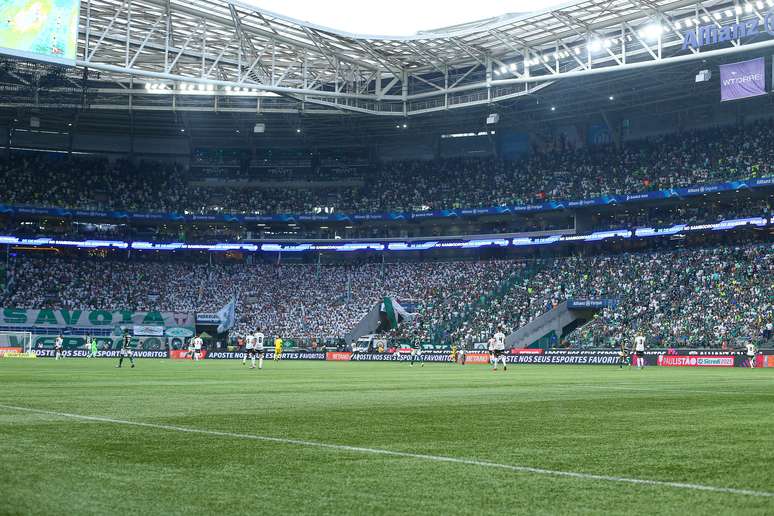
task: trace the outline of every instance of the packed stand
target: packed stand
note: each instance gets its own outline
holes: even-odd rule
[[[339,186],[336,176],[318,178],[317,186],[257,188],[217,187],[227,183],[220,181],[211,186],[191,185],[192,174],[176,166],[155,162],[109,161],[103,158],[94,158],[17,154],[0,162],[0,203],[105,210],[157,211],[217,214],[222,213],[306,213],[328,210],[347,213],[484,207],[541,202],[551,200],[583,199],[612,194],[622,194],[720,182],[743,178],[771,176],[774,159],[774,122],[766,121],[739,127],[716,128],[627,143],[621,146],[593,146],[573,149],[566,146],[548,151],[535,150],[525,159],[513,161],[493,159],[455,159],[382,163],[361,186]]]
[[[353,266],[206,264],[18,257],[10,261],[4,306],[20,308],[113,309],[154,310],[180,312],[215,312],[235,296],[237,300],[237,324],[233,332],[241,336],[259,327],[268,333],[294,338],[343,338],[385,295],[414,302],[418,317],[388,334],[392,339],[425,342],[454,342],[470,348],[488,339],[500,325],[507,331],[515,330],[568,299],[616,299],[618,307],[602,311],[597,318],[570,336],[569,342],[574,346],[617,347],[622,341],[630,342],[636,332],[643,332],[654,346],[702,347],[733,346],[737,339],[755,338],[774,318],[774,246],[761,244],[723,247],[525,261],[516,260],[375,264]]]
[[[533,277],[519,279],[506,293],[484,309],[476,311],[451,336],[453,341],[468,343],[485,342],[500,324],[511,332],[569,299],[616,299],[618,307],[603,310],[597,318],[571,335],[568,343],[581,347],[617,347],[623,342],[630,344],[636,333],[642,332],[652,345],[666,347],[734,347],[739,339],[757,339],[767,324],[774,322],[774,247],[769,244],[701,249],[682,249],[664,252],[632,253],[610,256],[577,256],[544,262]]]
[[[433,162],[396,163],[383,167],[376,190],[382,193],[378,199],[362,198],[359,210],[410,209],[420,207],[439,209],[524,204],[554,200],[585,199],[607,195],[632,193],[722,182],[742,178],[771,176],[774,159],[774,123],[767,121],[740,127],[716,128],[627,143],[621,146],[592,146],[576,149],[564,148],[544,152],[536,151],[523,161],[510,161],[479,159],[462,159]]]
[[[470,297],[490,290],[515,263],[510,261],[397,264],[368,264],[355,267],[300,265],[254,265],[240,264],[216,265],[130,261],[48,259],[19,257],[11,262],[8,293],[3,302],[4,306],[17,308],[112,309],[154,310],[177,312],[216,312],[236,295],[237,301],[237,322],[234,332],[242,336],[260,326],[266,332],[294,338],[342,338],[385,296],[418,301],[424,313],[427,299],[441,319],[447,317]]]

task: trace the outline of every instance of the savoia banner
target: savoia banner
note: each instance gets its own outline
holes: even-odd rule
[[[195,318],[191,313],[161,312],[156,311],[144,312],[125,310],[57,310],[48,309],[38,310],[31,310],[11,308],[3,308],[0,314],[0,324],[7,327],[14,327],[22,331],[26,328],[64,328],[68,327],[89,328],[110,328],[120,326],[136,326],[174,328],[187,328],[191,330],[195,329]]]
[[[756,59],[730,64],[720,66],[721,95],[721,101],[726,101],[762,95],[765,95],[765,66],[764,57]]]

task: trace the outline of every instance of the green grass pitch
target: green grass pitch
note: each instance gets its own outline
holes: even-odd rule
[[[494,373],[486,367],[433,364],[411,368],[404,363],[267,362],[263,371],[245,369],[239,361],[138,360],[137,369],[114,369],[114,359],[0,360],[0,514],[465,514],[647,513],[652,514],[774,514],[774,370],[649,368],[643,371],[601,366],[517,366]],[[618,478],[661,481],[672,484],[635,484]],[[680,487],[679,483],[698,484],[710,488]],[[10,406],[39,409],[46,412],[21,411]],[[279,441],[254,439],[249,436],[274,437]],[[102,418],[71,417],[53,412]],[[539,468],[536,472],[507,466]]]

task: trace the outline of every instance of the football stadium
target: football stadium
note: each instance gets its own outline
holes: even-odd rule
[[[774,0],[531,0],[370,4],[342,0],[0,0],[0,515],[211,514],[774,514],[774,56]]]

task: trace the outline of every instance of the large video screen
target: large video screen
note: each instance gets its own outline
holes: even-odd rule
[[[80,0],[0,0],[0,52],[45,59],[74,61],[76,58]]]

